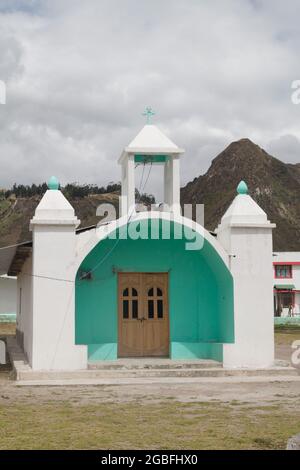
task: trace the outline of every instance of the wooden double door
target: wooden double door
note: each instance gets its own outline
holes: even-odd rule
[[[118,273],[118,314],[119,318],[118,327],[118,357],[167,357],[169,354],[169,323],[168,300],[168,273]]]

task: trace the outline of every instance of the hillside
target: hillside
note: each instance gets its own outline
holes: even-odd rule
[[[250,194],[267,213],[269,220],[276,223],[277,227],[274,231],[274,250],[283,251],[300,251],[300,164],[286,164],[270,155],[248,139],[243,139],[232,143],[214,159],[207,173],[196,178],[181,189],[181,203],[205,203],[205,227],[210,230],[215,230],[222,216],[235,196],[237,185],[242,178],[247,182]],[[4,199],[0,199],[0,246],[6,246],[32,239],[29,230],[29,222],[39,201],[42,196],[22,197],[16,197],[12,195]],[[69,201],[73,206],[78,217],[81,221],[81,227],[86,227],[98,223],[100,218],[96,216],[96,209],[100,203],[112,203],[118,212],[118,192],[103,194],[91,194],[80,197],[69,197]]]
[[[214,159],[207,173],[194,179],[181,190],[181,203],[200,203],[205,204],[205,225],[207,229],[214,230],[217,226],[222,216],[235,196],[237,184],[243,179],[247,182],[250,194],[267,213],[269,220],[276,223],[277,227],[274,231],[274,250],[289,251],[300,251],[300,165],[286,164],[270,155],[248,139],[243,139],[232,143]]]
[[[29,223],[34,214],[35,209],[42,196],[33,196],[35,197],[19,198],[15,199],[11,198],[0,200],[0,247],[12,245],[21,242],[31,240],[32,236],[29,230]],[[96,210],[99,205],[103,203],[110,203],[114,205],[118,215],[118,205],[119,203],[118,194],[114,193],[108,194],[91,195],[80,198],[74,198],[68,199],[74,208],[77,216],[81,221],[80,227],[87,227],[98,223],[100,218],[96,216]]]
[[[289,169],[291,172],[293,177],[296,178],[299,183],[300,183],[300,163],[296,163],[298,164],[288,164]]]

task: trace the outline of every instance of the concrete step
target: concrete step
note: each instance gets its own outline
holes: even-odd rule
[[[78,384],[95,384],[102,385],[148,383],[178,383],[217,380],[268,380],[283,379],[300,380],[299,370],[290,366],[287,361],[276,361],[275,366],[267,369],[224,369],[221,363],[211,360],[191,360],[177,361],[161,358],[121,359],[114,361],[104,361],[90,362],[87,369],[72,371],[40,371],[32,370],[28,364],[24,355],[17,344],[15,338],[11,338],[6,341],[13,368],[15,379],[25,385],[48,385],[63,384],[67,385]]]
[[[290,367],[277,367],[266,369],[223,369],[221,366],[216,368],[202,368],[156,369],[104,370],[59,371],[33,371],[30,369],[18,369],[17,380],[27,381],[62,380],[66,381],[71,380],[102,380],[106,382],[118,380],[142,379],[146,378],[151,379],[184,378],[207,378],[234,377],[287,376],[298,376],[297,369]]]
[[[256,383],[267,384],[276,382],[299,382],[300,386],[300,375],[295,376],[277,375],[271,376],[261,375],[263,376],[252,377],[248,376],[218,377],[166,377],[156,378],[152,377],[136,378],[100,379],[67,379],[69,380],[59,379],[35,380],[20,380],[15,382],[15,386],[23,386],[27,387],[40,386],[52,387],[65,386],[137,386],[158,385],[156,386],[167,385],[170,387],[180,385],[194,384],[196,386],[199,384],[220,384],[221,387],[224,384],[251,383]]]
[[[128,371],[133,370],[149,370],[188,369],[201,369],[222,367],[222,363],[214,360],[179,360],[147,358],[135,359],[129,359],[120,359],[113,361],[90,361],[88,364],[88,370],[124,370]]]

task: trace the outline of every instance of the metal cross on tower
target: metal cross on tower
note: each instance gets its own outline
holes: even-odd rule
[[[147,124],[150,124],[151,122],[151,118],[156,114],[152,109],[151,107],[146,107],[146,109],[144,113],[143,112],[143,116],[146,116],[147,120]]]

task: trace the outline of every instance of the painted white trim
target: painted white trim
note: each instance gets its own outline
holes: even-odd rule
[[[80,224],[80,220],[75,217],[76,218],[70,219],[32,219],[30,223],[30,225],[31,229],[33,225],[58,225],[56,226],[62,225],[66,226],[67,225],[78,227]]]
[[[126,215],[104,226],[100,226],[91,232],[89,237],[86,235],[90,232],[85,232],[76,236],[77,242],[76,259],[75,263],[77,272],[82,262],[91,251],[98,243],[106,238],[117,229],[126,225],[130,222],[136,222],[153,219],[159,219],[174,222],[193,230],[207,240],[220,256],[227,267],[229,268],[229,255],[215,237],[212,236],[204,227],[188,218],[183,217],[180,215],[168,212],[142,212],[132,215],[133,216]]]
[[[231,223],[228,225],[229,227],[238,228],[264,228],[268,229],[272,228],[276,228],[276,225],[277,224],[268,222],[269,223],[264,224],[250,223]],[[219,226],[216,230],[216,233],[220,232],[223,228],[223,230],[227,228],[226,226],[224,227]]]

